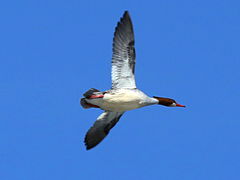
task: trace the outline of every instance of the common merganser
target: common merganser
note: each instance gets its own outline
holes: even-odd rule
[[[134,35],[132,22],[128,11],[125,11],[122,18],[120,19],[115,30],[113,41],[112,69],[111,73],[112,81],[112,89],[102,92],[96,89],[92,88],[83,94],[84,98],[83,97],[80,101],[81,106],[86,109],[91,108],[99,108],[105,111],[98,117],[96,121],[93,125],[88,131],[85,137],[85,141],[86,149],[88,150],[94,147],[102,141],[106,137],[109,132],[116,124],[119,120],[123,113],[129,110],[135,109],[154,104],[158,104],[170,107],[185,107],[184,105],[180,105],[174,100],[169,98],[159,97],[154,96],[150,97],[143,93],[143,92],[136,88],[134,73],[135,63]]]

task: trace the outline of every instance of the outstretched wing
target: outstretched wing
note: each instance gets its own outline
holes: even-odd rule
[[[135,59],[136,55],[135,54],[134,41],[134,37],[133,26],[129,14],[126,10],[124,14],[124,15],[118,23],[114,34],[113,45],[112,66],[112,89],[123,88],[136,88],[135,78],[134,75],[135,63]]]
[[[98,144],[106,137],[109,132],[115,125],[117,123],[124,112],[116,112],[106,111],[100,115],[97,119],[94,124],[88,131],[85,137],[85,143],[87,150],[88,150],[94,147]]]

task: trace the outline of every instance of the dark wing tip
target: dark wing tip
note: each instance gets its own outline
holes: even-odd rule
[[[94,127],[91,127],[89,131],[87,133],[85,137],[84,141],[86,148],[86,150],[89,150],[95,147],[96,146],[105,138],[106,134],[104,132],[100,132],[102,133],[96,135],[94,131],[95,131]]]
[[[129,17],[130,19],[130,15],[128,10],[125,10],[123,16],[124,17]]]
[[[88,142],[87,137],[88,136],[86,136],[84,141],[86,149],[87,150],[89,150],[96,146],[98,144],[92,144]]]
[[[86,134],[84,141],[84,145],[85,143],[86,150],[88,150],[92,148],[89,144],[87,139],[87,135]]]
[[[132,25],[131,18],[129,12],[127,11],[125,11],[120,21],[122,22],[120,23],[124,23],[124,21],[127,21],[126,24],[127,22],[131,24],[132,27]]]
[[[86,150],[89,150],[96,146],[97,145],[93,146],[88,145],[85,141]]]
[[[131,45],[134,45],[134,38],[133,25],[131,19],[131,18],[128,11],[125,11],[123,15],[120,19],[120,20],[115,28],[113,40],[113,50],[116,42],[114,41],[121,41],[119,42],[125,41],[129,41],[127,40],[131,41],[127,43],[131,43]]]
[[[119,26],[120,29],[121,24],[124,24],[131,27],[131,30],[133,30],[132,25],[132,23],[130,15],[128,11],[125,11],[122,17],[121,17],[119,22],[118,23],[116,28],[114,29],[117,30]]]
[[[110,119],[111,121],[107,123],[98,122],[100,121],[98,119],[94,124],[88,131],[85,137],[84,142],[87,150],[89,150],[93,148],[99,144],[108,134],[110,131],[116,124],[119,120],[122,115],[122,113],[120,114],[114,114],[113,113],[114,117]],[[103,118],[108,118],[108,113],[107,115]]]

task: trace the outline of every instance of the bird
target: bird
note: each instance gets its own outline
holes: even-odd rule
[[[148,96],[136,87],[135,77],[134,73],[135,71],[135,67],[136,57],[134,43],[135,43],[134,36],[133,25],[128,11],[125,11],[123,15],[117,25],[115,29],[112,47],[111,73],[112,85],[110,90],[104,91],[100,91],[94,88],[90,89],[83,94],[83,98],[80,99],[80,103],[82,107],[86,109],[93,108],[99,108],[105,111],[97,118],[97,119],[91,128],[87,132],[84,140],[87,151],[88,150],[93,148],[97,145],[108,135],[110,131],[117,123],[123,114],[127,111],[139,108],[146,106],[153,105],[157,104],[170,107],[185,107],[184,105],[178,104],[175,100],[170,98],[160,97],[155,96],[151,97]]]

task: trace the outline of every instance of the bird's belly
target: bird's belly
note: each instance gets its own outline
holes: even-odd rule
[[[135,93],[130,93],[132,94],[105,94],[103,98],[96,99],[95,102],[91,102],[96,105],[97,105],[102,109],[110,111],[119,112],[121,112],[139,108],[142,107],[141,101],[143,100]]]
[[[140,104],[136,102],[132,102],[116,101],[107,101],[103,102],[103,103],[101,107],[102,109],[116,112],[121,112],[130,110],[139,108],[142,106],[138,105]]]

